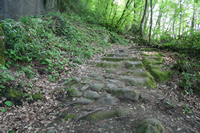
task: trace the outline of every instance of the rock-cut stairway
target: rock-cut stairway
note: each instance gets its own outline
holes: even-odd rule
[[[64,105],[65,111],[61,112],[57,119],[45,129],[48,132],[62,132],[93,133],[98,132],[102,133],[106,132],[123,133],[133,132],[141,133],[146,130],[154,133],[163,133],[166,129],[164,128],[167,124],[165,120],[167,116],[162,114],[158,109],[154,107],[158,98],[163,97],[164,93],[153,91],[156,87],[156,82],[162,82],[168,80],[168,75],[170,71],[166,71],[164,66],[162,63],[163,59],[158,52],[146,52],[131,48],[129,49],[118,50],[108,54],[106,54],[98,59],[90,61],[80,70],[80,75],[78,75],[70,82],[66,86],[66,90],[69,98]]]

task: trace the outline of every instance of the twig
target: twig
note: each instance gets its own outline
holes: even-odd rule
[[[76,122],[80,120],[85,118],[87,116],[93,113],[106,109],[106,107],[102,107],[104,108],[98,108],[92,111],[80,116],[76,119]]]

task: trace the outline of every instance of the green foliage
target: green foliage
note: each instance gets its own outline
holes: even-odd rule
[[[177,61],[177,62],[172,68],[177,71],[177,73],[180,75],[179,86],[184,89],[183,90],[185,94],[193,94],[193,91],[195,91],[199,93],[200,93],[200,87],[199,89],[200,83],[200,75],[199,70],[200,66],[199,65],[199,61],[198,61],[194,59],[187,59],[187,56],[181,56],[180,55],[181,59]]]
[[[6,101],[5,104],[9,107],[13,106],[12,105],[12,102],[10,101]]]
[[[8,69],[0,64],[0,96],[4,96],[7,90],[7,88],[5,87],[9,86],[9,84],[12,80],[16,79],[14,77],[10,75],[11,73],[12,72],[8,71]]]

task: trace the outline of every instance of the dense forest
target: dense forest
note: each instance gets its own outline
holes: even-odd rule
[[[94,132],[98,130],[100,132],[112,131],[117,132],[134,132],[141,133],[149,131],[153,133],[156,129],[156,133],[173,132],[184,133],[189,132],[193,133],[200,129],[198,126],[200,122],[200,19],[200,2],[197,0],[44,0],[44,7],[50,2],[52,2],[52,12],[46,15],[36,16],[22,16],[19,20],[9,19],[0,20],[0,132],[66,132],[85,132],[89,131]],[[97,123],[105,119],[106,124],[110,126],[112,122],[116,124],[114,128],[102,127]],[[143,117],[151,116],[157,119],[147,119],[136,126]],[[67,125],[62,128],[57,127],[58,130],[51,129],[52,125],[61,126],[63,123]],[[138,114],[131,113],[134,109]],[[87,119],[91,124],[84,123]],[[108,118],[114,118],[110,121],[107,121]],[[127,124],[129,127],[122,127]],[[120,107],[120,109],[116,108],[116,105]],[[100,103],[104,105],[97,106]],[[164,117],[170,118],[170,121]],[[154,114],[158,113],[158,117]],[[84,112],[88,113],[81,115]],[[142,114],[143,111],[147,113]],[[122,121],[126,123],[119,123]]]

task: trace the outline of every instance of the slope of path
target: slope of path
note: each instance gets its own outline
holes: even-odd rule
[[[152,63],[151,56],[145,57],[143,53],[139,52],[135,49],[123,49],[110,53],[103,55],[105,56],[100,57],[94,61],[89,61],[79,69],[79,75],[75,76],[73,81],[67,84],[66,89],[70,98],[63,100],[64,108],[60,115],[50,124],[45,128],[40,130],[49,133],[57,132],[96,133],[102,133],[109,132],[118,133],[141,132],[147,128],[152,127],[159,133],[166,131],[170,133],[178,132],[182,133],[190,130],[185,123],[180,122],[177,117],[169,114],[159,106],[160,98],[165,96],[162,91],[155,89],[157,80],[155,74],[152,77],[150,66]],[[146,118],[151,118],[144,121],[142,126],[138,126],[141,120]],[[151,60],[150,62],[144,61],[144,59]],[[141,60],[141,55],[143,56]],[[153,131],[152,128],[149,129]]]

